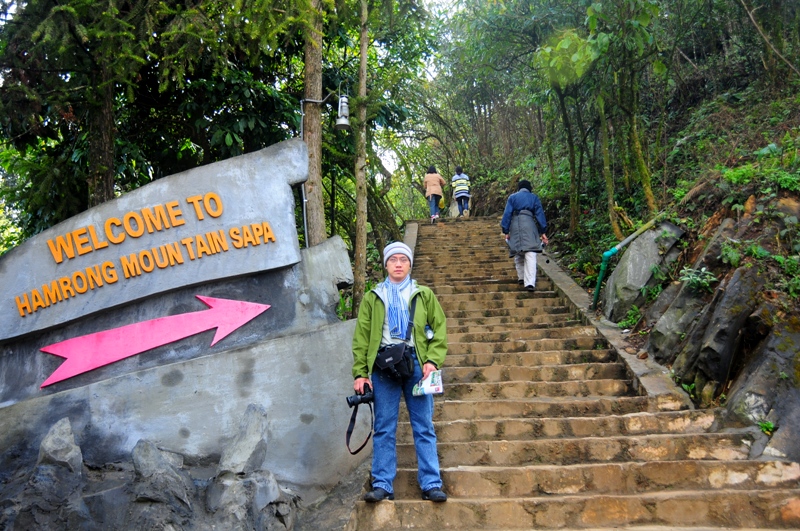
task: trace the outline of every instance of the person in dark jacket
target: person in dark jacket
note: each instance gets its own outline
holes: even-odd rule
[[[547,225],[545,215],[539,197],[531,191],[531,183],[527,180],[520,180],[518,184],[518,191],[509,197],[501,220],[502,232],[509,246],[509,253],[514,259],[519,283],[524,285],[528,291],[534,291],[536,282],[536,269],[537,253],[542,253],[543,245],[549,243],[546,235]]]

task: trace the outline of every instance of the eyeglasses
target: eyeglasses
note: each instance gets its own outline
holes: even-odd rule
[[[399,256],[394,256],[390,257],[387,261],[388,263],[397,264],[395,263],[405,264],[410,262],[410,261],[407,256],[401,255]]]

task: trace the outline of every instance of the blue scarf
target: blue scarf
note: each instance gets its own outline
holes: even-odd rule
[[[409,314],[408,305],[406,299],[402,296],[401,292],[409,286],[411,282],[411,277],[409,274],[401,283],[394,283],[387,277],[384,283],[387,292],[388,300],[387,314],[390,332],[390,337],[394,338],[407,339],[406,334],[409,318]]]

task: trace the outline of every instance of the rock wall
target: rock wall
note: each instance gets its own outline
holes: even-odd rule
[[[797,315],[786,311],[793,304],[775,291],[765,292],[766,279],[759,263],[746,263],[736,267],[722,261],[722,248],[752,233],[753,200],[750,209],[737,221],[717,213],[702,230],[704,237],[690,255],[692,269],[712,271],[718,279],[709,290],[693,288],[689,282],[677,282],[668,286],[647,309],[637,329],[648,331],[644,355],[668,367],[675,382],[701,407],[725,406],[728,422],[760,425],[772,438],[756,452],[800,461],[800,374],[800,327]],[[646,237],[645,244],[637,245],[642,235],[627,249],[620,262],[622,273],[614,272],[607,282],[604,314],[615,320],[621,319],[638,291],[647,286],[650,279],[645,266],[656,261],[651,237]],[[769,223],[763,230],[764,237],[773,241],[776,229]],[[785,200],[773,209],[785,208]],[[638,275],[630,273],[638,268]]]

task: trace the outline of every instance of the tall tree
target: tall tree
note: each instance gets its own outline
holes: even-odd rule
[[[321,9],[323,0],[311,0],[310,20],[305,33],[305,88],[304,97],[306,101],[303,121],[304,139],[307,145],[309,159],[308,178],[305,184],[307,223],[307,245],[316,245],[326,240],[326,231],[322,177],[322,142],[320,101],[322,100],[322,35],[323,23]]]
[[[369,38],[368,31],[368,23],[369,15],[368,0],[360,0],[360,26],[359,41],[360,45],[358,83],[358,97],[356,101],[357,120],[355,174],[356,190],[356,236],[354,244],[354,258],[353,317],[357,316],[358,308],[364,295],[366,274],[367,206],[366,158],[367,98],[367,70]]]
[[[281,109],[287,102],[275,86],[290,86],[269,70],[296,55],[292,37],[304,22],[306,0],[243,0],[234,4],[203,0],[187,5],[181,1],[111,0],[98,10],[96,3],[82,0],[37,0],[17,2],[0,1],[0,63],[3,79],[0,88],[0,133],[6,153],[1,162],[15,178],[6,182],[6,194],[27,237],[78,212],[161,175],[268,145],[290,133],[287,124],[294,117],[283,112],[264,118],[250,103],[272,100],[263,110]],[[241,105],[229,105],[238,98]]]

